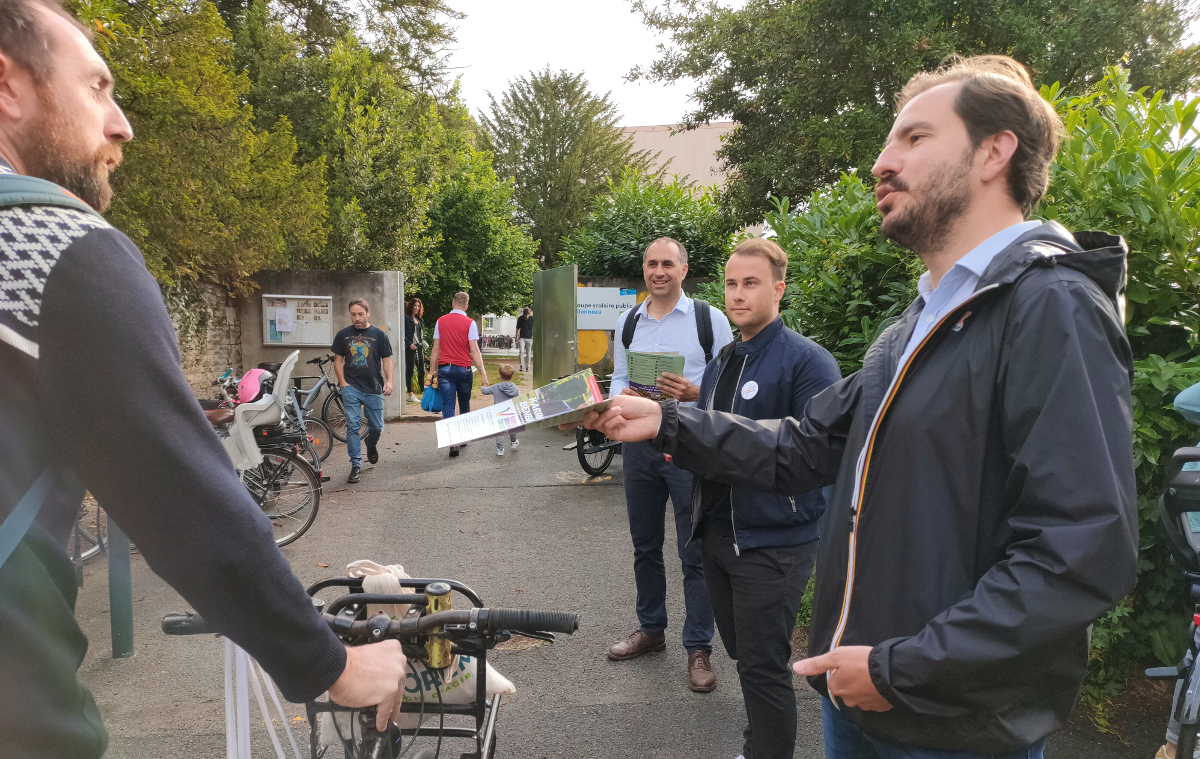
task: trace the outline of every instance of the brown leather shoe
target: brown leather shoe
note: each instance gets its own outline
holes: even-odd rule
[[[631,633],[627,638],[612,645],[608,651],[608,657],[613,660],[626,660],[633,659],[648,653],[665,651],[665,635],[652,638],[639,629]]]
[[[703,651],[696,651],[689,654],[688,663],[688,676],[689,688],[696,692],[712,692],[716,686],[716,678],[710,663],[709,654]]]

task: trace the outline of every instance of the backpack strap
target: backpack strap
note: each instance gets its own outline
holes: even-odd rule
[[[62,472],[62,468],[55,463],[45,469],[0,525],[0,566],[1,568],[22,540],[32,525],[55,481]]]
[[[633,338],[635,333],[637,322],[641,318],[636,306],[630,317],[627,317],[622,332],[622,342],[625,350],[629,350]]]
[[[102,219],[101,215],[77,197],[61,187],[51,182],[37,178],[13,173],[0,173],[0,208],[27,205],[47,205],[74,209]]]
[[[702,299],[693,299],[697,331],[700,344],[704,352],[706,364],[712,361],[712,350],[714,342],[712,324],[711,305]]]

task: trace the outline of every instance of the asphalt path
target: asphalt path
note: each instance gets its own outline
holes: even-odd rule
[[[520,449],[497,458],[492,440],[471,443],[457,460],[436,449],[433,424],[389,423],[380,444],[381,462],[365,466],[361,483],[346,485],[345,447],[336,446],[325,468],[330,477],[315,526],[284,553],[303,583],[344,573],[345,564],[358,559],[403,564],[411,576],[452,578],[473,587],[489,606],[576,611],[581,615],[580,631],[551,645],[495,653],[492,663],[517,685],[517,693],[502,699],[497,757],[514,759],[577,758],[734,759],[739,753],[745,716],[733,663],[715,640],[713,660],[719,687],[707,695],[686,689],[686,655],[679,638],[683,612],[681,582],[672,529],[667,529],[669,629],[667,651],[626,662],[607,661],[605,649],[636,627],[632,565],[619,456],[603,478],[586,478],[572,452],[561,448],[572,439],[554,430],[523,434]],[[176,638],[163,635],[159,627],[163,614],[189,609],[187,603],[152,573],[140,556],[133,556],[135,656],[120,660],[111,659],[106,568],[102,560],[89,563],[76,612],[91,645],[80,678],[92,689],[112,735],[112,759],[224,758],[223,646],[210,636]],[[1118,739],[1078,724],[1052,739],[1046,755],[1051,758],[1152,756],[1161,734],[1153,724]],[[799,678],[795,679],[800,718],[796,757],[823,758],[819,697]],[[254,756],[274,756],[252,699]],[[308,732],[301,707],[288,705],[289,717],[303,748]],[[467,746],[448,742],[441,755],[457,757]]]

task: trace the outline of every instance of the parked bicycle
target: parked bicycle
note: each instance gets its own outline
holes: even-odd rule
[[[320,469],[311,462],[316,456],[303,429],[285,424],[286,393],[279,390],[288,386],[299,352],[295,351],[280,365],[277,373],[255,374],[250,382],[244,377],[239,383],[239,403],[231,408],[206,409],[204,413],[217,432],[243,482],[256,502],[271,521],[277,545],[287,545],[303,535],[315,520],[318,511],[324,478]]]
[[[576,441],[574,445],[581,468],[588,474],[592,476],[598,476],[604,473],[611,464],[614,456],[622,452],[622,446],[620,442],[611,440],[599,430],[588,430],[581,426],[576,428]],[[611,378],[599,380],[599,383],[606,396]]]
[[[325,358],[316,357],[305,363],[312,365],[316,365],[321,373],[316,385],[308,391],[296,389],[299,394],[304,395],[304,401],[301,405],[304,410],[306,418],[310,417],[309,411],[314,405],[321,392],[328,388],[329,392],[322,404],[320,419],[324,422],[333,438],[341,442],[346,442],[346,426],[344,406],[339,390],[338,383],[332,372],[333,356],[328,353]],[[360,434],[365,436],[368,431],[368,423],[365,415],[362,415]]]
[[[1177,666],[1151,668],[1146,671],[1147,678],[1177,680],[1171,720],[1179,725],[1175,757],[1192,757],[1197,747],[1197,733],[1200,720],[1200,666],[1196,665],[1200,658],[1200,442],[1197,446],[1177,449],[1170,460],[1163,492],[1159,500],[1159,524],[1167,538],[1172,557],[1187,581],[1193,606],[1188,634],[1189,648]],[[1177,398],[1176,407],[1192,424],[1200,424],[1200,412],[1182,406]],[[1195,387],[1183,392],[1192,393]]]
[[[403,703],[401,714],[418,714],[417,727],[401,729],[392,723],[385,733],[375,730],[375,708],[351,709],[326,701],[305,703],[310,730],[311,759],[321,757],[317,724],[329,720],[347,757],[354,759],[395,759],[411,756],[415,759],[440,759],[445,739],[464,740],[474,743],[474,751],[452,753],[462,759],[493,759],[496,748],[496,728],[502,697],[487,698],[487,652],[516,634],[553,642],[555,632],[573,634],[579,626],[577,613],[485,608],[477,594],[465,585],[449,580],[404,579],[403,584],[415,592],[394,595],[368,594],[362,591],[362,578],[339,577],[320,581],[307,589],[318,609],[326,606],[316,595],[327,588],[346,588],[349,592],[332,601],[321,616],[348,646],[393,639],[401,641],[413,677],[422,680],[413,664],[419,661],[432,676],[437,702]],[[473,704],[445,704],[442,689],[455,653],[476,658],[475,697]],[[200,616],[192,614],[172,614],[165,617],[162,624],[165,634],[185,635],[215,632]],[[398,620],[383,614],[367,617],[368,604],[410,604],[409,613]],[[470,609],[451,609],[451,592],[458,593],[471,603]],[[417,739],[436,739],[435,747],[410,754]],[[473,718],[474,727],[446,725],[447,717]],[[337,715],[348,713],[349,719],[344,733]]]

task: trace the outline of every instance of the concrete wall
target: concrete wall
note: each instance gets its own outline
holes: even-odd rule
[[[403,278],[399,272],[271,271],[262,271],[253,277],[259,291],[238,303],[241,323],[241,353],[245,370],[253,368],[262,362],[281,362],[295,349],[301,353],[295,376],[317,376],[316,367],[303,363],[315,357],[331,354],[330,347],[291,347],[262,344],[262,294],[332,296],[333,334],[351,324],[348,311],[348,301],[355,297],[365,298],[370,305],[370,323],[386,331],[393,348],[393,370],[394,390],[391,396],[385,398],[385,418],[395,418],[405,413],[405,402],[403,366]]]
[[[184,374],[189,384],[199,397],[211,397],[213,393],[212,381],[231,367],[238,376],[242,371],[242,339],[236,303],[224,288],[210,283],[200,282],[189,286],[193,291],[193,300],[181,306],[192,313],[185,315],[173,313],[172,318],[177,330],[183,361]],[[206,325],[206,335],[192,335],[184,321]]]

